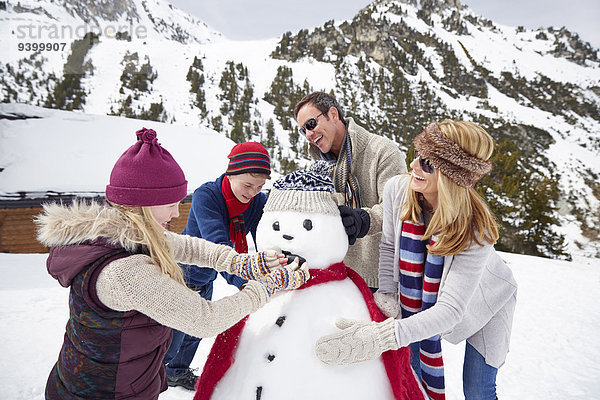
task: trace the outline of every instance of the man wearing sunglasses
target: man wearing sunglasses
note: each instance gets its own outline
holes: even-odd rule
[[[333,164],[333,178],[335,186],[334,199],[338,205],[347,234],[351,245],[344,261],[348,265],[361,275],[372,290],[378,288],[378,265],[383,213],[382,200],[384,184],[393,176],[407,172],[405,156],[394,142],[380,135],[372,134],[360,126],[350,117],[346,117],[335,97],[325,92],[314,92],[307,95],[295,105],[294,114],[301,133],[305,136],[310,145],[309,153],[314,160],[327,160]],[[361,239],[355,244],[357,237]]]

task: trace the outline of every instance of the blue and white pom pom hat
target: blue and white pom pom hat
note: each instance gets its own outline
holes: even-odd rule
[[[335,189],[331,177],[331,165],[325,161],[315,161],[308,169],[295,171],[275,181],[264,208],[264,212],[277,211],[295,211],[303,213],[315,213],[340,216],[339,209],[333,200],[331,195]]]

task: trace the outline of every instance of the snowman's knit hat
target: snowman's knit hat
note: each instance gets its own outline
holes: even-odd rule
[[[264,212],[273,211],[297,211],[303,213],[316,213],[340,216],[339,211],[337,206],[331,196],[334,190],[333,182],[331,178],[331,165],[325,161],[316,161],[306,170],[297,170],[275,181],[264,208]]]

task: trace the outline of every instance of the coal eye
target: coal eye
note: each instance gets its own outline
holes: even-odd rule
[[[313,227],[312,221],[309,219],[305,219],[303,222],[303,227],[308,231],[310,231]]]
[[[278,221],[275,221],[272,225],[272,227],[274,231],[278,231],[280,230],[280,226]]]

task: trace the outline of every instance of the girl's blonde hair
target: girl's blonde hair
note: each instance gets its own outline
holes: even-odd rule
[[[175,263],[173,248],[170,242],[164,234],[164,229],[156,220],[153,215],[150,207],[125,206],[109,202],[115,208],[121,212],[133,225],[136,229],[136,237],[132,237],[128,239],[145,247],[153,260],[159,267],[162,273],[169,275],[171,278],[185,286],[182,270],[176,262]]]
[[[496,221],[483,198],[472,188],[461,187],[451,180],[437,169],[438,178],[437,182],[438,198],[438,204],[423,238],[428,238],[437,233],[437,241],[434,245],[426,247],[430,253],[440,256],[454,255],[471,247],[473,241],[482,246],[484,240],[493,245],[498,240],[498,230]],[[471,155],[487,161],[491,157],[493,150],[493,139],[483,128],[471,122],[462,121],[444,120],[439,125],[441,132],[452,141],[459,145],[462,149]],[[420,201],[423,196],[409,188],[406,201],[399,216],[402,221],[408,220],[418,224],[421,220],[422,210]]]

